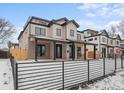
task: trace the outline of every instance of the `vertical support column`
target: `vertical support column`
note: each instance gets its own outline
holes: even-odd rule
[[[117,66],[116,59],[116,53],[114,57],[115,59],[115,71],[114,72],[116,73]]]
[[[87,60],[88,66],[88,84],[90,80],[90,75],[89,72],[90,74],[89,67],[89,60]]]
[[[121,55],[121,68],[123,68],[123,55]]]
[[[72,59],[74,62],[75,58],[75,46],[73,41],[72,43]]]
[[[94,59],[96,59],[96,45],[92,45],[94,46]]]
[[[84,60],[86,60],[86,44],[84,42]]]
[[[37,61],[37,39],[35,37],[35,61]]]
[[[64,91],[64,61],[62,61],[62,87]]]
[[[113,46],[113,60],[115,56],[115,48]]]
[[[103,75],[105,77],[105,54],[103,54]],[[104,50],[105,51],[105,50]],[[105,53],[105,52],[104,52]]]
[[[18,90],[18,64],[17,63],[13,63],[15,64],[15,71],[16,71],[14,76],[15,80],[15,82],[14,86],[15,90]]]
[[[54,45],[53,43],[54,47],[54,58],[52,59],[56,60],[56,41],[53,41]]]
[[[107,58],[110,58],[109,47],[108,45],[107,48]]]

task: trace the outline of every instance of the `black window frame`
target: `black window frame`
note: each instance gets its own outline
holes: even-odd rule
[[[46,56],[46,45],[42,44],[43,45],[39,44],[37,46],[37,53],[39,53],[41,54],[37,56],[42,57]],[[43,54],[43,52],[42,48],[43,50],[43,46],[45,49]],[[39,46],[40,50],[38,52],[38,48]]]
[[[88,41],[93,41],[93,38],[89,38],[91,39],[88,39]]]
[[[81,47],[77,47],[77,57],[78,59],[81,58]]]
[[[46,36],[46,29],[44,28],[39,27],[35,27],[35,33],[36,35],[41,35]],[[37,34],[38,30],[36,29],[39,29],[39,33]],[[44,29],[44,34],[42,34],[42,32]]]

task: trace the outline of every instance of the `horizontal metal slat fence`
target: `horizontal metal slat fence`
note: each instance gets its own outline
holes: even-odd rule
[[[68,89],[72,86],[85,82],[90,82],[88,81],[93,80],[100,77],[104,77],[106,75],[113,73],[117,69],[117,64],[119,65],[118,67],[121,68],[122,68],[123,62],[122,58],[121,60],[116,59],[116,62],[115,59],[104,59],[106,60],[101,59],[100,60],[96,60],[78,61],[70,61],[52,62],[34,62],[16,63],[17,73],[16,74],[17,77],[16,82],[17,89],[22,90],[31,89],[35,90],[44,89],[50,90],[55,89],[53,90],[64,89]],[[122,64],[118,64],[119,62]]]

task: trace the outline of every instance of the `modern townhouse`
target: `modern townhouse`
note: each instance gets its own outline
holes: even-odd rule
[[[119,35],[113,36],[114,37],[107,35],[109,34],[105,31],[107,30],[97,31],[89,29],[87,29],[83,31],[85,40],[87,42],[93,43],[98,45],[96,45],[96,50],[98,53],[100,58],[104,57],[102,56],[108,57],[112,57],[114,53],[118,54],[118,55],[122,54],[120,52],[121,46],[120,48],[120,43],[121,39]],[[89,46],[87,50],[90,51],[91,47]]]
[[[35,59],[35,60],[39,59],[43,59],[58,60],[56,59],[63,60],[85,60],[87,57],[87,52],[92,51],[93,55],[92,58],[96,59],[96,54],[97,56],[97,58],[102,58],[103,56],[108,57],[112,57],[114,53],[120,55],[120,50],[121,48],[120,43],[121,39],[119,35],[113,36],[113,37],[108,35],[108,33],[104,30],[100,31],[90,30],[92,29],[87,29],[83,31],[79,31],[77,30],[79,27],[78,23],[74,20],[68,20],[65,16],[64,18],[48,20],[32,16],[27,20],[27,21],[23,29],[23,31],[21,31],[18,37],[19,43],[19,47],[27,50],[27,58],[30,59]]]
[[[81,60],[86,59],[85,46],[86,42],[84,42],[84,36],[82,32],[78,31],[77,30],[78,26],[79,27],[78,23],[74,20],[68,20],[68,19],[64,17],[64,18],[49,20],[44,19],[32,16],[32,17],[29,18],[24,27],[23,32],[22,30],[18,38],[19,42],[19,47],[27,49],[28,53],[27,52],[28,58],[29,59],[36,59],[34,60],[41,59],[49,59],[56,60],[54,59],[72,60]]]

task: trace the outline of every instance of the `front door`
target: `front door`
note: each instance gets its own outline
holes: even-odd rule
[[[62,45],[60,44],[56,44],[56,58],[62,58]]]
[[[46,53],[46,46],[44,45],[37,45],[37,56],[40,57],[45,57]]]

